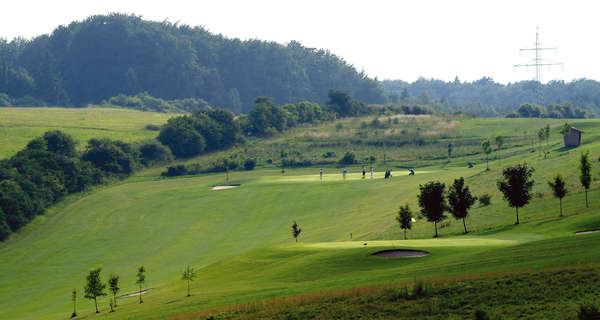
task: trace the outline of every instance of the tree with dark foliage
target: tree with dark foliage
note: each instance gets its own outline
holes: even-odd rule
[[[292,226],[292,234],[295,239],[296,243],[298,242],[298,237],[302,231],[299,226],[296,222],[295,220]]]
[[[518,209],[526,205],[530,201],[532,196],[531,191],[535,181],[532,178],[534,168],[530,167],[526,164],[520,164],[515,166],[506,168],[503,171],[503,179],[497,182],[498,189],[503,193],[504,198],[508,203],[510,207],[514,207],[516,211],[516,220],[515,224],[519,225]]]
[[[566,182],[564,178],[561,174],[557,174],[552,180],[548,181],[548,185],[552,188],[553,194],[555,197],[559,198],[560,214],[561,218],[562,216],[562,200],[566,195],[568,192],[568,190],[566,186]]]
[[[592,179],[591,171],[592,165],[591,161],[589,159],[589,151],[584,152],[586,153],[581,153],[579,166],[580,174],[580,182],[582,186],[585,190],[585,194],[586,208],[590,207],[589,206],[588,201],[588,192]]]
[[[435,237],[438,238],[437,223],[445,219],[444,211],[448,208],[444,196],[445,184],[438,181],[435,182],[431,181],[423,185],[419,185],[420,192],[418,196],[418,202],[421,209],[421,214],[429,221],[434,223],[435,229]]]
[[[462,177],[458,179],[455,179],[453,183],[449,188],[448,197],[447,195],[450,211],[455,219],[462,219],[464,228],[464,233],[468,233],[465,220],[468,215],[468,211],[471,207],[478,199],[472,195],[468,187],[464,186],[464,178]]]
[[[408,204],[408,203],[403,206],[400,206],[396,219],[400,225],[400,228],[403,229],[404,233],[404,240],[406,240],[407,236],[406,237],[407,230],[412,228],[412,212]]]

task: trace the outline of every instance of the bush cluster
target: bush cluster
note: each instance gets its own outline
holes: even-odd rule
[[[24,149],[11,158],[0,161],[0,241],[26,224],[36,216],[43,213],[45,209],[70,194],[82,191],[91,186],[96,185],[112,177],[120,178],[128,176],[140,167],[169,161],[173,158],[168,148],[154,141],[141,142],[135,145],[108,139],[91,139],[87,144],[85,151],[81,154],[76,151],[76,143],[72,137],[60,131],[48,131],[42,137],[31,140]]]

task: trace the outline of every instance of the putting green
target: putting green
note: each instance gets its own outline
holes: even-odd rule
[[[482,237],[472,237],[468,238],[456,238],[434,239],[395,240],[358,241],[328,242],[322,242],[302,244],[307,247],[323,248],[338,249],[364,247],[409,247],[413,248],[426,247],[450,247],[495,246],[507,246],[519,244],[522,241],[516,240],[501,239]]]
[[[259,179],[263,182],[275,182],[279,183],[284,182],[292,183],[311,182],[320,182],[321,180],[320,176],[317,171],[317,174],[297,175],[290,176],[285,174],[280,176],[267,176]],[[323,174],[322,182],[344,181],[341,170],[335,173],[326,173],[332,171],[328,170]],[[370,179],[370,174],[368,171],[364,180],[383,180],[386,172],[378,171],[374,173],[374,178]],[[346,180],[362,180],[362,172],[349,172],[346,176]],[[405,178],[410,178],[407,171],[393,171],[392,174],[393,175],[392,179]],[[429,175],[438,171],[422,171],[420,170],[415,172],[415,175]]]

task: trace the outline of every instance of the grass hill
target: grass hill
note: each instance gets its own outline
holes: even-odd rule
[[[156,138],[158,131],[147,130],[146,125],[160,126],[172,116],[164,113],[142,112],[126,109],[104,108],[21,108],[3,107],[0,111],[0,159],[9,157],[24,148],[29,141],[44,134],[47,130],[60,130],[73,136],[79,143],[79,148],[84,147],[86,142],[91,138],[108,138],[131,142],[144,139]]]
[[[195,313],[205,309],[265,300],[313,294],[311,311],[322,309],[335,293],[328,292],[366,286],[391,285],[398,289],[416,280],[458,279],[447,286],[470,286],[489,295],[491,283],[507,274],[516,282],[532,283],[529,290],[520,286],[516,292],[525,296],[543,288],[580,290],[544,311],[535,303],[540,300],[521,300],[519,305],[477,303],[461,312],[484,308],[489,314],[511,318],[531,317],[542,312],[549,318],[572,317],[581,303],[598,303],[597,294],[589,285],[575,289],[585,277],[597,278],[600,254],[596,248],[600,233],[575,235],[575,231],[600,229],[599,203],[600,191],[595,184],[590,192],[591,206],[587,209],[578,182],[577,163],[580,151],[590,150],[595,163],[600,151],[600,131],[596,120],[579,120],[574,125],[585,131],[583,145],[575,149],[564,149],[558,131],[562,121],[533,119],[457,119],[409,117],[386,129],[364,129],[373,119],[346,120],[314,127],[298,128],[271,139],[252,140],[243,148],[200,156],[188,162],[209,162],[217,158],[242,153],[260,158],[257,170],[230,172],[230,183],[241,187],[215,191],[211,187],[225,184],[224,173],[164,179],[157,174],[164,168],[146,170],[129,179],[67,198],[0,245],[0,308],[4,319],[62,319],[71,314],[70,291],[83,288],[88,270],[102,265],[104,281],[110,273],[121,276],[122,295],[136,292],[135,269],[143,264],[148,271],[147,288],[143,305],[134,297],[119,297],[116,312],[108,314],[108,297],[100,298],[101,315],[94,314],[93,303],[79,295],[78,310],[81,319],[164,318],[180,314],[179,318],[202,319],[211,313]],[[434,179],[448,183],[462,175],[475,195],[490,193],[492,205],[474,208],[466,224],[471,232],[463,236],[461,223],[450,218],[439,231],[441,238],[432,239],[433,225],[422,218],[416,221],[405,242],[394,218],[398,207],[407,202],[415,212],[418,185]],[[503,167],[526,162],[535,168],[535,199],[520,212],[521,225],[514,225],[514,210],[505,204],[495,185]],[[375,154],[375,180],[359,178],[360,163],[350,166],[347,180],[342,180],[340,167],[335,163],[345,151],[355,151],[359,160]],[[283,175],[278,167],[282,150],[293,150],[294,157],[324,161],[324,181],[319,180],[318,167],[288,168]],[[565,175],[571,193],[563,200],[565,217],[558,218],[558,200],[553,198],[546,182],[558,171]],[[551,126],[548,158],[531,151],[531,133],[548,122]],[[431,253],[426,258],[386,259],[370,256],[376,251],[392,248],[420,249]],[[508,137],[505,147],[492,154],[487,172],[480,140],[500,135]],[[241,308],[221,309],[212,313],[215,317],[252,317],[254,311],[269,319],[274,314],[253,306],[240,313]],[[573,282],[545,284],[544,278],[535,276],[539,272],[558,272],[555,268],[582,275],[562,277]],[[200,271],[188,299],[181,273],[187,264]],[[423,139],[424,143],[407,142],[385,147],[371,142],[386,139],[402,141],[402,137]],[[295,219],[303,230],[297,245],[291,235],[291,225]],[[299,304],[291,305],[289,318],[307,318]],[[389,297],[373,293],[371,304],[385,307]],[[382,179],[384,168],[393,167],[394,176],[391,181]],[[437,305],[449,308],[443,292],[430,290],[440,297]],[[449,143],[457,144],[450,160],[446,156]],[[406,176],[404,167],[416,168],[415,176]],[[322,158],[325,151],[335,152],[335,158]],[[430,300],[417,300],[425,309]],[[460,282],[479,277],[481,282]],[[343,307],[353,303],[337,300]],[[533,276],[520,276],[527,269]],[[508,284],[503,292],[512,292]],[[378,317],[375,312],[364,317]],[[476,165],[468,169],[467,161]],[[382,163],[385,148],[386,164]]]

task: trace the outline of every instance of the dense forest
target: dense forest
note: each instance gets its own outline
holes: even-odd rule
[[[382,81],[383,86],[390,95],[391,102],[410,101],[425,105],[432,105],[436,110],[451,113],[460,110],[465,113],[470,113],[482,117],[502,117],[513,111],[517,110],[523,103],[534,103],[556,109],[549,105],[571,103],[574,107],[586,111],[588,116],[595,116],[600,114],[600,82],[592,80],[582,79],[569,82],[559,81],[553,81],[543,84],[536,81],[522,81],[505,85],[495,82],[490,78],[485,77],[479,80],[471,82],[462,82],[457,78],[451,82],[433,79],[420,79],[411,83],[398,80],[388,80]],[[558,115],[550,110],[549,114]]]
[[[223,107],[238,113],[248,112],[257,96],[269,96],[275,104],[283,104],[306,100],[324,104],[330,88],[343,90],[353,96],[368,103],[385,103],[387,98],[379,82],[369,78],[339,57],[328,51],[305,47],[293,40],[286,45],[258,40],[243,41],[213,34],[201,27],[192,27],[175,23],[146,21],[135,15],[113,14],[92,16],[83,21],[59,27],[48,35],[42,35],[30,40],[16,39],[9,41],[0,39],[0,105],[13,104],[21,105],[38,104],[77,106],[100,102],[120,94],[134,95],[145,91],[152,96],[169,100],[191,98],[200,98],[217,107]]]

